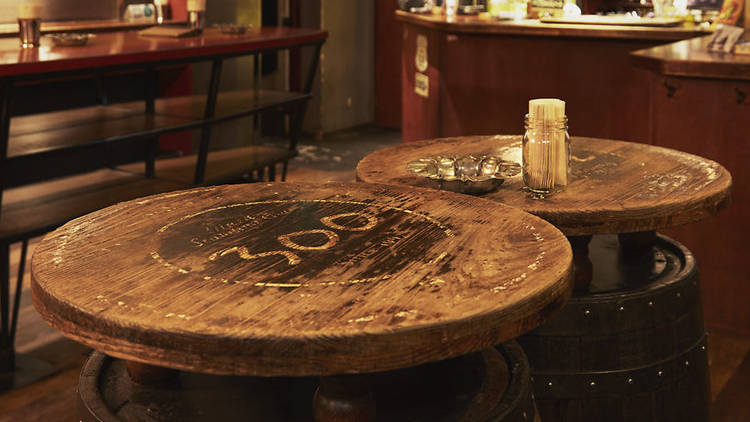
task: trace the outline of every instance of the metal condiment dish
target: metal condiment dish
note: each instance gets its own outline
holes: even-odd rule
[[[506,161],[494,156],[485,155],[477,157],[470,155],[466,156],[437,156],[423,158],[407,163],[407,170],[418,176],[425,177],[430,187],[447,190],[459,193],[474,194],[482,194],[496,190],[508,178],[518,175],[521,171],[521,166],[517,163]]]

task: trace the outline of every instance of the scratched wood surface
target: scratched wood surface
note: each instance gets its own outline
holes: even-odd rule
[[[358,183],[311,184],[267,183],[203,188],[153,196],[116,205],[72,221],[48,235],[36,249],[32,261],[32,291],[34,304],[45,320],[69,337],[115,357],[151,364],[206,373],[272,376],[323,375],[391,370],[462,355],[511,339],[540,324],[565,303],[571,291],[571,252],[567,240],[557,229],[535,216],[481,199],[439,191]]]
[[[507,180],[497,191],[484,195],[485,198],[520,208],[550,222],[567,235],[585,235],[655,230],[694,222],[715,214],[729,205],[732,180],[728,171],[716,162],[679,151],[642,144],[593,138],[573,137],[571,143],[571,158],[572,180],[564,191],[552,194],[543,199],[534,199],[522,190],[523,182],[520,175]],[[406,168],[407,163],[420,158],[438,155],[496,155],[510,161],[521,162],[521,136],[502,136],[498,135],[436,139],[399,145],[374,152],[359,162],[356,177],[363,182],[426,186],[425,179],[411,174]]]

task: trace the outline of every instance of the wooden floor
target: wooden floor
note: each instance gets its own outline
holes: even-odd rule
[[[0,394],[0,422],[38,422],[77,421],[76,408],[76,386],[81,365],[89,352],[86,348],[64,338],[43,322],[31,305],[28,272],[25,278],[16,344],[19,352],[25,355],[48,363],[54,367],[54,374],[24,387]],[[713,331],[709,328],[709,362],[711,367],[712,411],[712,422],[750,421],[750,337],[725,332]],[[322,144],[302,146],[300,156],[291,164],[287,181],[354,181],[354,168],[357,161],[370,151],[399,142],[398,134],[394,132],[365,131],[365,133],[353,132],[343,134]],[[17,268],[20,252],[17,246],[12,249],[11,268]],[[29,258],[33,252],[33,247],[40,239],[35,239],[30,243]]]

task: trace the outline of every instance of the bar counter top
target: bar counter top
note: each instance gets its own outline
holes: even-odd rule
[[[131,21],[114,19],[108,20],[91,20],[69,21],[58,21],[42,22],[41,29],[41,33],[78,32],[102,32],[132,30],[140,29],[156,25],[156,22],[147,20],[137,20]],[[8,37],[17,36],[18,32],[18,24],[15,22],[0,23],[0,37]]]
[[[98,34],[84,46],[69,47],[55,46],[49,39],[42,37],[41,46],[37,48],[25,49],[20,48],[16,39],[0,38],[0,77],[14,77],[27,78],[56,72],[79,71],[95,67],[103,68],[114,67],[141,66],[145,63],[162,64],[194,61],[198,58],[240,55],[252,50],[287,48],[292,45],[308,45],[324,40],[327,36],[327,31],[311,29],[278,27],[254,28],[243,35],[225,35],[215,28],[205,29],[200,36],[179,38],[159,37],[145,37],[134,31],[124,31]]]
[[[750,80],[750,56],[708,51],[706,47],[710,39],[709,35],[636,51],[631,54],[631,61],[634,66],[657,72],[663,75],[706,78]]]
[[[396,11],[396,19],[400,21],[442,31],[454,33],[516,35],[557,36],[593,38],[603,38],[655,40],[681,40],[707,34],[709,31],[693,24],[685,24],[680,26],[662,27],[576,24],[561,24],[541,23],[536,19],[527,19],[515,21],[510,20],[504,21],[493,19],[484,19],[473,16],[457,16],[454,21],[448,22],[444,16],[435,14],[417,14],[400,11]]]

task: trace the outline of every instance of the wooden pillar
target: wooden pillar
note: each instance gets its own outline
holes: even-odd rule
[[[348,375],[334,376],[321,377],[320,385],[313,398],[313,414],[316,422],[373,422],[375,418],[375,395],[368,384],[366,376]]]
[[[133,361],[127,360],[125,362],[127,372],[133,382],[144,385],[157,385],[169,383],[177,377],[179,372],[173,369],[151,365]]]

